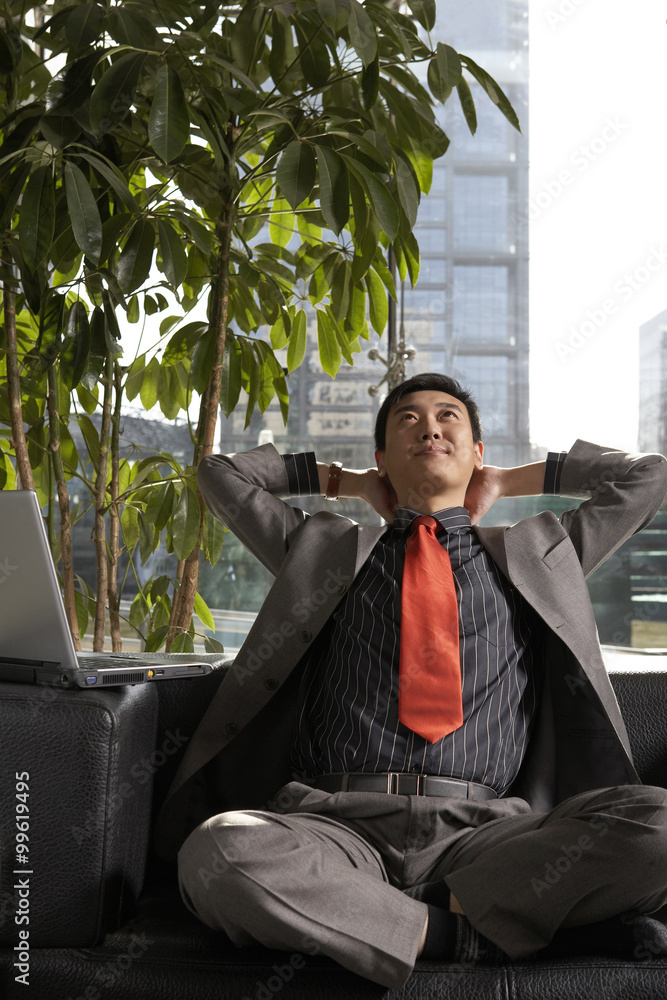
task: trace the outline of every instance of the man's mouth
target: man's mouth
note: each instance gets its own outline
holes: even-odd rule
[[[434,445],[429,445],[428,447],[422,448],[415,452],[416,455],[443,454],[447,454],[447,450],[442,447]]]

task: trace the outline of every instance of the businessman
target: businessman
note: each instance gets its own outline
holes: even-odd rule
[[[654,516],[667,491],[667,463],[660,455],[630,455],[578,441],[569,453],[551,454],[545,462],[512,469],[484,467],[480,415],[469,393],[447,376],[426,373],[393,389],[381,407],[376,424],[376,469],[355,472],[316,462],[313,454],[280,456],[270,444],[236,456],[210,456],[200,466],[199,483],[207,505],[277,577],[261,612],[189,746],[161,820],[164,852],[188,834],[178,859],[184,901],[207,924],[225,931],[234,942],[298,950],[309,945],[363,976],[394,989],[405,983],[418,958],[522,957],[545,950],[609,949],[631,957],[650,934],[652,952],[667,950],[667,934],[657,912],[667,903],[667,790],[642,786],[633,767],[625,728],[602,659],[584,577]],[[497,498],[545,493],[586,498],[559,518],[545,511],[508,528],[478,528],[477,521]],[[388,521],[382,528],[359,525],[328,510],[309,516],[283,499],[315,494],[362,497]],[[217,785],[217,799],[205,798],[203,777]]]

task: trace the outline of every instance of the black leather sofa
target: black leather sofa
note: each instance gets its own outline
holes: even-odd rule
[[[661,1000],[667,999],[667,958],[655,957],[647,948],[635,962],[596,956],[478,966],[420,962],[402,991],[390,991],[353,975],[322,956],[251,948],[238,949],[191,917],[179,900],[173,867],[157,861],[150,847],[150,829],[184,748],[224,671],[223,666],[208,677],[100,691],[64,691],[13,684],[0,684],[0,998],[30,997],[34,1000],[273,1000],[317,1000],[325,998],[407,1000]],[[667,667],[660,659],[647,657],[655,668],[611,674],[630,735],[636,764],[644,782],[667,786]]]

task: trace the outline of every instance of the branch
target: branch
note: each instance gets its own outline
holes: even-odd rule
[[[5,247],[2,253],[2,262],[5,268],[9,269],[10,277],[3,280],[3,295],[7,381],[12,441],[15,452],[18,472],[22,488],[35,491],[34,480],[29,458],[22,411],[20,377],[19,373],[15,294],[12,284],[12,262],[9,250]]]
[[[47,370],[48,389],[47,400],[49,427],[49,446],[51,454],[52,466],[57,488],[59,509],[61,558],[62,564],[62,575],[65,609],[74,644],[76,650],[81,650],[81,645],[76,608],[72,551],[71,522],[68,489],[62,459],[60,431],[60,416],[58,406],[58,367],[54,364]]]

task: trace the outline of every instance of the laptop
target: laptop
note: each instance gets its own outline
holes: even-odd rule
[[[76,653],[71,635],[44,524],[36,494],[31,491],[0,490],[0,680],[16,682],[49,684],[64,688],[93,688],[206,675],[221,661],[221,654]]]

